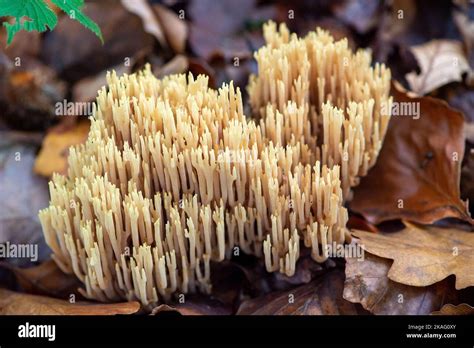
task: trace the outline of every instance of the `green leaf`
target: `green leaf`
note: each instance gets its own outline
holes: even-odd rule
[[[103,44],[103,37],[100,29],[98,25],[82,12],[82,9],[84,5],[84,0],[51,0],[51,2],[57,6],[67,14],[71,19],[75,19],[87,28],[96,34]]]
[[[16,33],[21,30],[43,32],[48,29],[53,30],[57,23],[57,15],[48,6],[44,0],[0,0],[0,17],[10,16],[15,18],[14,25],[7,22],[3,23],[7,31],[7,46],[11,43]],[[75,19],[87,28],[96,34],[103,44],[103,37],[100,29],[97,24],[82,12],[84,5],[84,0],[51,0],[51,2],[57,6],[67,14],[71,19]]]
[[[11,24],[7,22],[3,23],[7,30],[7,45],[10,44],[15,34],[20,30],[45,32],[48,28],[52,30],[57,24],[57,18],[55,14],[46,4],[43,0],[17,0],[13,1],[9,0],[0,0],[0,17],[11,16],[15,18],[15,23]]]

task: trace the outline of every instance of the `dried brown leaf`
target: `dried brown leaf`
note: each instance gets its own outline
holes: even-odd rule
[[[152,315],[156,315],[162,312],[177,312],[183,315],[228,315],[232,314],[232,309],[228,306],[215,299],[213,299],[207,296],[194,295],[189,298],[185,299],[184,303],[180,304],[170,305],[172,304],[164,304],[160,305],[152,310]]]
[[[87,138],[90,125],[89,121],[82,121],[65,128],[60,125],[49,130],[45,138],[41,149],[35,161],[34,170],[35,173],[43,176],[50,177],[54,172],[64,174],[67,170],[67,159],[69,152],[69,147],[73,145],[77,145],[84,142]]]
[[[68,301],[47,297],[14,292],[4,289],[0,289],[0,315],[105,315],[128,314],[136,313],[140,308],[139,302],[130,302],[107,304],[99,304],[91,302],[80,302],[73,304]]]
[[[394,261],[388,273],[388,278],[396,282],[413,286],[428,286],[438,282],[453,274],[456,276],[455,288],[459,290],[474,285],[474,273],[472,269],[474,262],[474,233],[450,228],[442,228],[431,226],[421,227],[407,223],[406,228],[398,232],[376,234],[364,231],[354,230],[353,235],[360,239],[360,243],[365,250],[380,257],[391,259]]]
[[[442,307],[439,311],[436,311],[431,314],[436,315],[474,315],[474,307],[471,306],[465,303],[464,303],[457,305],[447,304]]]
[[[161,25],[164,34],[169,45],[173,51],[177,54],[183,54],[185,51],[188,32],[187,24],[185,20],[178,17],[175,13],[164,6],[160,4],[154,4],[152,8],[157,17],[157,18]]]
[[[364,308],[374,314],[381,315],[414,315],[429,314],[433,311],[439,309],[445,303],[455,298],[455,294],[452,283],[447,279],[427,287],[417,287],[400,284],[389,279],[387,275],[393,261],[378,257],[369,253],[365,253],[364,259],[346,258],[346,279],[344,289],[343,297],[347,300],[354,303],[361,303]]]
[[[53,260],[48,260],[37,266],[26,268],[21,268],[13,266],[7,263],[0,263],[0,267],[3,267],[13,272],[19,285],[23,291],[30,294],[34,294],[52,296],[58,298],[67,298],[72,294],[78,295],[79,294],[77,290],[81,285],[77,278],[71,275],[68,275],[62,272]]]
[[[460,164],[463,157],[465,144],[463,131],[464,121],[462,114],[451,108],[443,101],[429,97],[412,97],[398,88],[393,88],[394,101],[400,108],[408,105],[413,108],[419,105],[419,117],[413,114],[392,116],[384,143],[375,166],[371,169],[366,177],[362,178],[360,185],[354,189],[354,197],[350,205],[352,210],[361,214],[370,222],[376,224],[384,221],[396,219],[407,219],[414,222],[429,224],[446,217],[453,217],[472,223],[465,203],[460,198]]]
[[[335,270],[308,284],[297,287],[287,291],[271,293],[267,295],[246,301],[242,303],[237,313],[239,315],[334,315],[343,314],[347,315],[358,314],[358,308],[353,304],[343,299],[342,295],[344,279],[344,272],[339,270]]]
[[[167,43],[164,31],[160,22],[156,16],[152,8],[146,0],[121,0],[122,5],[129,11],[140,17],[143,23],[144,29],[146,32],[154,36],[163,47],[167,47]]]
[[[419,75],[414,72],[409,73],[405,76],[410,86],[411,90],[421,95],[426,94],[434,90],[451,82],[458,81],[462,81],[462,74],[469,71],[469,65],[463,51],[461,42],[453,40],[439,39],[441,40],[433,40],[427,43],[420,45],[411,47],[411,52],[415,55],[421,71]]]

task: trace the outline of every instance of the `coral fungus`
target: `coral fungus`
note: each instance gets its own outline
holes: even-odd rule
[[[146,306],[169,300],[174,293],[211,292],[211,261],[221,261],[232,256],[235,248],[263,258],[268,271],[280,271],[289,276],[294,274],[301,247],[310,248],[314,259],[320,263],[328,257],[324,252],[327,243],[343,243],[346,239],[347,211],[343,203],[350,195],[350,190],[375,162],[387,127],[389,115],[381,115],[381,104],[390,102],[389,92],[390,72],[382,66],[370,67],[370,55],[364,51],[352,53],[345,40],[335,42],[327,32],[316,30],[303,39],[290,34],[283,24],[278,31],[274,23],[265,26],[266,45],[256,53],[259,74],[252,77],[248,88],[253,116],[245,117],[241,94],[231,83],[216,90],[209,88],[207,76],[175,75],[158,80],[147,68],[141,73],[119,77],[108,73],[108,86],[100,89],[87,142],[70,150],[68,176],[55,175],[50,183],[51,205],[39,213],[46,239],[53,252],[53,258],[65,272],[74,273],[85,286],[85,296],[103,301],[138,299]]]

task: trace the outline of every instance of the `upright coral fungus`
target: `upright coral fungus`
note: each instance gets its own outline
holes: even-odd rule
[[[346,230],[347,211],[343,204],[351,189],[374,163],[386,130],[389,115],[382,115],[380,105],[389,102],[389,71],[382,66],[370,67],[370,57],[364,50],[353,55],[344,40],[335,43],[329,33],[319,30],[302,39],[290,34],[283,24],[277,32],[275,23],[265,25],[266,46],[256,53],[260,75],[252,77],[248,88],[254,117],[246,119],[240,91],[230,83],[216,91],[208,87],[208,77],[175,75],[159,80],[147,69],[137,74],[117,77],[115,73],[107,75],[108,86],[100,89],[86,144],[70,149],[68,176],[55,175],[50,183],[51,204],[39,213],[46,240],[53,252],[53,258],[66,273],[74,273],[85,286],[84,296],[103,301],[138,299],[147,307],[169,300],[174,293],[211,292],[211,261],[221,261],[230,257],[234,248],[263,258],[268,271],[280,271],[292,277],[300,252],[300,244],[311,249],[313,258],[320,263],[326,259],[325,246],[331,242],[342,243],[348,238]]]

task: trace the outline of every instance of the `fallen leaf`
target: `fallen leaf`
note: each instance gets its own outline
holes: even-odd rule
[[[29,258],[6,258],[7,262],[20,266],[28,266],[35,262],[40,261],[49,257],[50,251],[45,242],[37,214],[39,210],[48,206],[49,194],[47,180],[33,174],[32,170],[35,159],[36,146],[32,146],[27,143],[17,143],[13,142],[7,131],[2,131],[0,136],[0,243],[7,243],[18,245],[27,244],[37,248],[37,255],[31,254]]]
[[[61,271],[54,261],[50,259],[37,266],[26,268],[22,268],[16,267],[4,262],[0,262],[0,268],[5,268],[13,272],[16,278],[18,284],[24,292],[31,294],[43,295],[66,299],[73,293],[76,297],[80,296],[77,290],[81,285],[81,284],[75,276],[66,274]]]
[[[73,304],[67,301],[48,297],[19,293],[0,288],[0,315],[101,315],[134,314],[141,308],[139,302],[131,302],[104,304],[99,304],[91,302],[78,302]]]
[[[447,304],[442,307],[439,311],[436,311],[431,314],[436,315],[474,315],[474,307],[471,306],[465,303],[464,303],[457,305]]]
[[[452,228],[442,228],[431,226],[420,227],[406,222],[406,228],[398,232],[376,234],[364,231],[356,230],[352,231],[353,235],[360,239],[360,243],[363,249],[380,257],[394,260],[388,274],[388,278],[399,283],[414,286],[428,286],[443,280],[452,274],[456,276],[455,288],[459,290],[474,285],[474,273],[472,269],[474,262],[474,233]]]
[[[228,315],[232,314],[232,309],[228,306],[223,304],[217,300],[213,299],[208,296],[198,295],[193,295],[188,297],[183,304],[177,304],[173,305],[169,304],[162,304],[154,308],[151,313],[152,315],[156,315],[162,312],[177,312],[183,315]]]
[[[184,19],[180,19],[175,13],[164,6],[160,4],[154,4],[152,8],[158,19],[160,23],[165,36],[167,41],[169,45],[175,53],[179,54],[183,54],[185,51],[188,32],[186,21]]]
[[[429,224],[441,219],[449,217],[457,218],[472,223],[466,204],[460,198],[460,165],[463,157],[465,144],[463,130],[464,120],[461,113],[451,108],[443,101],[429,97],[411,97],[396,86],[393,90],[394,102],[400,109],[408,107],[414,110],[419,107],[419,118],[414,113],[392,116],[384,142],[375,165],[361,181],[360,185],[354,189],[354,196],[349,206],[352,210],[364,216],[369,222],[377,224],[383,221],[398,219],[405,219],[415,222]]]
[[[359,310],[357,306],[343,299],[342,295],[344,279],[344,272],[339,270],[335,270],[310,283],[292,289],[288,291],[270,293],[270,294],[243,302],[238,310],[237,315],[335,315],[339,314],[350,315],[359,314]]]
[[[364,259],[350,258],[346,258],[346,267],[345,271],[346,277],[343,296],[346,300],[355,303],[361,303],[364,308],[374,314],[379,315],[426,315],[440,308],[445,303],[454,299],[455,295],[452,282],[447,279],[427,287],[418,287],[401,284],[390,280],[387,275],[393,261],[378,257],[369,253],[365,253]]]
[[[462,74],[469,71],[469,65],[464,54],[461,42],[453,40],[439,39],[441,40],[433,40],[427,43],[420,45],[411,47],[411,51],[415,55],[421,71],[419,75],[414,72],[409,73],[405,76],[410,86],[411,90],[421,95],[426,94],[434,90],[451,82],[458,81],[462,81]]]
[[[164,34],[163,29],[159,21],[156,17],[152,9],[147,0],[121,0],[122,5],[129,11],[140,17],[143,23],[144,29],[147,33],[152,34],[158,41],[162,47],[167,47],[167,42]]]
[[[358,216],[354,215],[350,215],[347,223],[346,226],[348,229],[356,229],[369,231],[374,233],[378,233],[378,228],[374,225],[368,222],[364,219]]]
[[[67,170],[67,160],[70,146],[83,143],[87,138],[90,125],[89,121],[82,121],[65,128],[61,125],[51,128],[44,139],[42,147],[35,161],[34,170],[35,173],[46,177],[51,177],[53,173],[65,174]]]
[[[113,0],[103,0],[96,2],[89,2],[83,11],[98,24],[102,31],[104,39],[103,46],[94,34],[75,21],[71,21],[67,16],[61,17],[54,31],[45,36],[42,47],[42,58],[46,63],[57,71],[60,76],[71,82],[76,82],[88,76],[94,75],[108,68],[125,62],[126,59],[131,59],[138,52],[145,49],[152,50],[155,43],[154,37],[145,31],[141,19],[137,16],[132,14],[123,7],[120,2]]]

